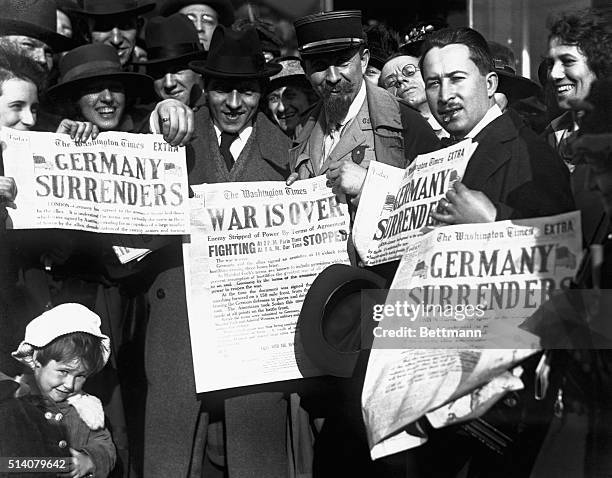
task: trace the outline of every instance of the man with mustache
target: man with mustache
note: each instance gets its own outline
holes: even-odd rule
[[[567,169],[558,155],[511,110],[502,113],[493,97],[498,88],[498,78],[487,42],[478,32],[469,28],[449,28],[432,33],[425,41],[419,66],[423,75],[430,110],[440,124],[457,140],[469,138],[478,143],[460,183],[456,182],[432,214],[433,218],[448,224],[462,224],[546,216],[571,211],[574,207]],[[554,393],[549,393],[541,402],[534,399],[535,370],[540,356],[536,355],[522,362],[524,391],[506,397],[480,418],[486,422],[482,434],[478,427],[460,426],[432,429],[424,417],[418,421],[428,435],[427,443],[406,452],[406,462],[416,478],[433,476],[450,478],[467,469],[467,476],[490,476],[490,470],[495,470],[495,476],[512,477],[529,477],[553,414]],[[439,460],[442,452],[446,459]]]
[[[472,223],[545,216],[573,210],[573,201],[569,185],[569,178],[559,157],[511,111],[503,114],[495,102],[494,96],[498,86],[498,78],[487,42],[478,32],[467,27],[435,31],[426,39],[420,63],[429,107],[437,121],[457,140],[471,138],[479,144],[471,158],[461,183],[456,183],[433,214],[435,219],[448,224]]]
[[[361,23],[361,12],[357,10],[316,13],[299,19],[295,23],[299,51],[303,61],[305,71],[314,89],[321,99],[308,115],[290,153],[293,174],[287,182],[326,174],[336,193],[346,195],[355,206],[370,161],[377,161],[403,168],[419,154],[438,148],[438,141],[428,124],[419,114],[408,107],[399,103],[394,96],[364,80],[369,58]]]

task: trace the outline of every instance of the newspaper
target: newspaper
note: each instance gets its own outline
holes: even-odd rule
[[[353,228],[353,242],[363,262],[368,266],[401,259],[408,238],[424,234],[438,225],[429,215],[455,181],[462,178],[470,158],[477,145],[469,138],[452,146],[430,153],[417,156],[410,166],[405,170],[377,162],[370,163],[361,196]]]
[[[197,393],[202,392],[317,375],[317,371],[304,357],[295,325],[306,293],[318,274],[330,264],[348,263],[347,244],[349,229],[349,217],[347,205],[338,203],[335,196],[327,186],[325,176],[297,182],[291,188],[280,182],[226,183],[192,186],[195,196],[192,201],[191,231],[190,242],[184,244],[184,254],[187,300]]]
[[[118,234],[147,234],[164,235],[189,233],[189,222],[187,172],[184,148],[170,146],[158,135],[111,132],[102,133],[94,140],[79,142],[70,139],[69,135],[39,132],[24,132],[2,127],[0,139],[6,146],[2,153],[5,175],[14,178],[18,189],[18,195],[15,201],[16,209],[9,209],[8,226],[17,229],[59,228]]]
[[[581,259],[582,238],[579,211],[566,214],[538,219],[443,227],[410,240],[384,305],[389,308],[387,316],[381,317],[382,305],[375,310],[373,318],[378,321],[362,394],[362,405],[372,457],[376,458],[417,446],[427,440],[426,436],[415,428],[417,419],[426,415],[433,426],[441,427],[479,416],[508,390],[522,387],[509,371],[516,364],[539,349],[539,338],[518,327],[553,293],[568,287]],[[410,298],[408,306],[398,308],[398,297]]]

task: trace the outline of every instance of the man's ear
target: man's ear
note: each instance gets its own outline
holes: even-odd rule
[[[362,74],[365,74],[369,61],[370,57],[370,53],[368,49],[364,48],[363,52],[361,54],[361,60],[360,58],[361,64]]]
[[[493,72],[489,72],[486,76],[486,80],[487,92],[489,98],[492,98],[498,87],[498,83],[499,79],[497,73],[492,71]]]

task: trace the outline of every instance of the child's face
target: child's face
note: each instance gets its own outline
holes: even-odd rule
[[[34,374],[38,387],[42,395],[50,399],[55,402],[62,402],[71,396],[80,392],[87,378],[87,371],[79,359],[75,359],[67,362],[51,360],[44,366],[37,362],[35,363]]]

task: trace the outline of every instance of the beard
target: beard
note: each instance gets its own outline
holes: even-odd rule
[[[346,116],[350,106],[354,98],[354,85],[351,83],[344,80],[334,86],[324,85],[321,94],[323,100],[323,104],[328,124],[333,125],[339,124]]]

